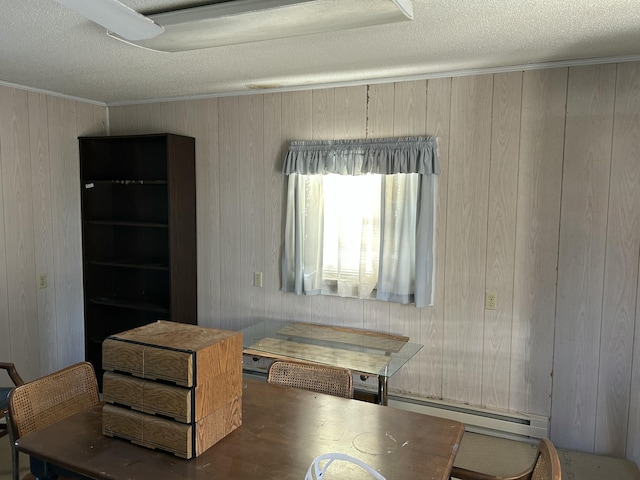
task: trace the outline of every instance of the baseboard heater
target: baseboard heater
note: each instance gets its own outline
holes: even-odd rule
[[[541,438],[548,438],[549,419],[543,416],[518,413],[508,411],[494,410],[483,408],[479,408],[436,400],[421,399],[389,395],[387,404],[391,407],[464,422],[466,431],[510,439],[535,443]]]

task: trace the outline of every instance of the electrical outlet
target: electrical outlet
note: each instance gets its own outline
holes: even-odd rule
[[[496,310],[497,306],[497,292],[495,291],[491,291],[487,290],[485,296],[485,309],[490,310]]]
[[[262,272],[254,272],[254,280],[253,282],[254,286],[258,287],[262,287],[263,285],[263,276]]]
[[[47,276],[45,273],[41,273],[38,277],[38,288],[41,289],[46,288],[47,286]]]

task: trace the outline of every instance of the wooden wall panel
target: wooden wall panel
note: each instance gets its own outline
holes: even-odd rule
[[[141,104],[136,106],[132,112],[135,125],[132,130],[123,131],[124,134],[145,134],[164,133],[163,129],[157,125],[161,120],[159,113],[159,104]],[[174,133],[173,131],[169,133]]]
[[[11,329],[11,320],[9,306],[9,288],[12,280],[7,276],[7,244],[6,240],[7,232],[5,225],[5,211],[9,208],[9,204],[5,202],[5,196],[10,193],[5,193],[4,180],[5,172],[9,176],[11,165],[10,159],[5,161],[1,146],[2,138],[11,135],[13,118],[12,112],[8,103],[12,93],[12,88],[0,86],[0,100],[2,104],[0,123],[0,239],[0,329],[3,333],[0,337],[0,349],[8,360],[13,360],[13,351],[17,351],[23,347],[12,342]],[[11,385],[11,381],[6,373],[2,370],[0,377],[0,385]],[[20,367],[20,362],[15,361],[16,365]],[[10,130],[5,131],[6,127]]]
[[[320,89],[312,92],[312,139],[317,141],[330,140],[334,139],[336,97],[335,89]]]
[[[453,78],[451,91],[451,123],[448,172],[447,229],[447,242],[445,256],[445,318],[443,394],[445,398],[476,404],[481,403],[482,353],[482,340],[486,251],[488,186],[489,176],[491,133],[492,75]]]
[[[580,450],[594,449],[597,388],[598,356],[593,353],[598,351],[602,321],[602,299],[606,236],[616,71],[615,64],[571,68],[569,72],[561,211],[562,225],[560,233],[558,271],[558,297],[556,309],[552,415],[554,422],[551,434],[553,441]]]
[[[218,130],[219,126],[218,99],[201,99],[197,103],[198,126],[196,145],[196,186],[198,273],[198,325],[216,328],[220,328],[220,291],[221,287],[220,266],[222,249],[221,244],[222,233],[220,226],[220,189],[219,174],[220,166],[218,150],[219,140]]]
[[[7,291],[8,316],[10,323],[7,333],[10,337],[11,344],[20,347],[11,349],[11,360],[21,366],[21,370],[27,378],[32,378],[40,373],[39,343],[35,261],[34,252],[33,206],[31,183],[30,147],[28,125],[28,96],[26,91],[13,88],[1,88],[0,93],[0,111],[4,113],[0,118],[0,156],[2,160],[2,189],[4,209],[4,244],[6,255],[6,276],[9,280]]]
[[[40,353],[40,372],[51,372],[58,366],[57,343],[50,340],[56,338],[56,313],[55,282],[51,282],[54,271],[52,202],[50,180],[47,96],[39,93],[28,92],[30,157],[31,161],[31,188],[33,207],[34,250],[35,266],[36,275],[45,274],[49,279],[47,288],[37,288],[37,315],[38,341]]]
[[[11,328],[9,312],[9,296],[8,292],[9,284],[9,280],[6,275],[7,269],[6,246],[6,233],[4,217],[5,217],[5,207],[3,182],[0,181],[0,331],[8,333],[0,336],[0,351],[5,352],[5,355],[12,359],[12,351],[21,347],[12,344],[10,332]],[[0,380],[3,385],[11,385],[10,380],[5,371],[0,372]],[[4,162],[0,148],[0,180],[4,178],[3,172],[8,167],[4,167]],[[8,94],[4,91],[9,87],[0,86],[0,94],[3,98]],[[4,135],[4,131],[0,131],[0,135]]]
[[[497,292],[497,306],[495,310],[484,310],[484,324],[482,382],[482,404],[489,407],[508,408],[509,402],[509,363],[511,355],[511,324],[513,316],[513,289],[518,171],[519,163],[520,118],[522,95],[522,72],[494,74],[493,95],[493,107],[487,233],[486,273],[485,290]]]
[[[635,321],[634,349],[633,353],[632,374],[632,379],[630,397],[629,417],[626,444],[625,458],[632,460],[638,465],[640,465],[640,403],[634,400],[640,398],[640,314],[640,285],[637,285]],[[640,257],[638,268],[640,269]]]
[[[105,132],[106,109],[102,106],[62,99],[15,88],[0,87],[0,304],[2,337],[0,344],[5,359],[14,362],[25,380],[30,380],[84,358],[82,315],[80,243],[77,135],[85,131]],[[47,287],[38,289],[38,274],[46,275]]]
[[[282,94],[265,94],[264,103],[264,155],[265,169],[264,182],[265,200],[264,204],[265,230],[265,266],[263,279],[265,292],[265,317],[275,319],[282,317],[282,293],[280,289],[280,262],[282,235],[284,228],[283,212],[284,210],[286,177],[282,173],[282,169],[284,154],[284,143],[282,137]]]
[[[239,151],[240,133],[239,100],[238,96],[218,99],[219,123],[220,181],[220,225],[225,234],[220,246],[224,253],[221,257],[220,266],[221,283],[220,288],[220,305],[221,329],[232,329],[237,324],[241,324],[240,307],[243,301],[242,277],[249,272],[241,272],[238,267],[244,254],[241,247],[242,233],[240,226],[242,217],[240,195],[244,193],[240,187],[240,162]]]
[[[140,105],[128,106],[114,107],[109,109],[109,135],[121,135],[134,134],[138,133],[138,121],[136,112],[140,109]]]
[[[196,136],[199,127],[197,110],[198,104],[196,100],[182,100],[184,101],[172,102],[167,103],[174,103],[175,107],[171,123],[167,122],[163,119],[163,124],[167,126],[166,131],[170,133],[174,133],[189,136]],[[138,121],[140,125],[140,119]]]
[[[101,106],[93,104],[79,102],[75,102],[76,110],[76,120],[77,134],[78,136],[99,135],[106,135],[106,119],[105,108]]]
[[[253,286],[253,272],[263,272],[265,260],[264,248],[255,248],[263,242],[265,228],[263,210],[265,194],[264,187],[264,153],[263,146],[264,124],[264,113],[263,96],[257,95],[239,97],[239,113],[240,125],[243,125],[243,139],[239,145],[239,182],[236,186],[239,196],[240,217],[239,218],[241,233],[240,245],[242,253],[239,264],[241,275],[240,281],[243,298],[239,313],[242,322],[237,326],[246,327],[256,323],[253,319],[262,317],[264,313],[265,299],[264,287]]]
[[[450,128],[451,78],[428,80],[427,91],[426,134],[438,137],[438,157],[440,172],[437,182],[437,195],[435,241],[436,245],[435,252],[435,276],[434,303],[433,307],[423,308],[421,312],[422,334],[419,343],[424,345],[422,354],[427,360],[421,364],[420,394],[429,397],[441,398],[443,394],[444,330],[444,298],[446,243],[446,222],[448,183]]]
[[[20,347],[12,344],[10,333],[10,321],[8,303],[8,286],[9,282],[5,274],[0,276],[0,331],[8,333],[0,337],[0,351],[4,352],[4,358],[12,359],[12,350]],[[7,268],[6,259],[4,216],[4,204],[2,187],[0,181],[0,272],[6,273]],[[11,380],[3,370],[0,374],[0,385],[11,385]],[[0,156],[0,179],[2,175],[2,162]]]
[[[177,114],[178,102],[164,102],[159,105],[158,115],[160,122],[162,132],[181,133],[185,132],[179,132],[175,130],[177,126]],[[136,119],[137,117],[133,112],[130,118]]]
[[[57,311],[56,321],[58,364],[64,366],[84,360],[82,281],[80,206],[79,157],[76,122],[76,102],[62,98],[48,97],[48,112],[51,185],[55,272],[48,282],[54,282],[56,298],[55,302]]]
[[[394,117],[393,113],[395,109],[395,83],[387,83],[383,84],[379,84],[369,85],[367,92],[368,99],[367,108],[367,138],[377,138],[392,137],[394,133]]]
[[[125,135],[134,134],[163,133],[177,133],[175,132],[166,130],[163,126],[163,118],[161,114],[162,107],[164,103],[150,104],[134,106],[134,110],[128,110],[132,107],[124,107],[110,108],[110,120],[111,134],[121,134]],[[135,124],[124,128],[118,123],[128,116],[136,119]],[[116,123],[114,118],[111,114],[115,114]],[[122,115],[121,110],[126,113]]]
[[[605,264],[598,384],[595,452],[625,456],[630,400],[637,404],[637,398],[630,399],[631,374],[638,278],[638,257],[640,250],[640,141],[640,65],[636,63],[618,64],[617,77],[611,172],[609,202]]]
[[[524,72],[522,106],[517,219],[515,257],[514,303],[509,409],[547,415],[550,410],[551,382],[553,355],[553,338],[556,290],[556,277],[562,169],[567,72],[564,68]]]

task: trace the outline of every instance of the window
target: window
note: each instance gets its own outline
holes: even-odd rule
[[[412,137],[407,138],[319,142],[293,142],[285,160],[284,173],[288,175],[288,194],[282,272],[282,290],[307,295],[326,294],[346,297],[367,298],[426,306],[432,304],[433,286],[435,197],[437,166],[435,137]]]
[[[381,183],[384,176],[377,174],[354,176],[331,174],[322,175],[324,201],[322,259],[322,273],[323,293],[334,293],[344,297],[369,298],[376,286],[378,281],[380,238]]]

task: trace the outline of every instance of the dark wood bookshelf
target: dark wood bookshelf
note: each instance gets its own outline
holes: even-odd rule
[[[108,336],[159,320],[197,324],[197,309],[195,159],[195,139],[170,133],[150,135],[79,137],[80,157],[83,258],[85,358],[94,365],[100,384],[102,379],[102,341]]]

